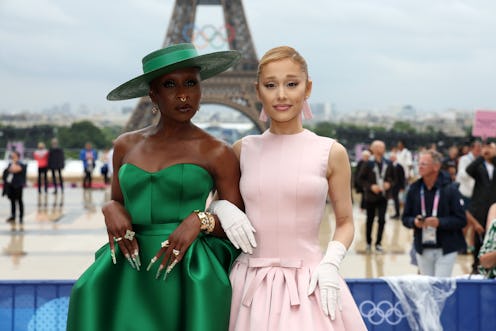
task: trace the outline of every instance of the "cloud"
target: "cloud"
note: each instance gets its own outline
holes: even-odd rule
[[[270,48],[283,44],[294,46],[306,57],[314,84],[312,101],[330,101],[336,103],[339,109],[370,108],[386,109],[391,104],[411,103],[429,109],[451,106],[470,107],[478,102],[495,108],[496,98],[490,90],[496,71],[496,45],[494,41],[496,2],[489,0],[396,1],[392,0],[314,0],[310,1],[264,0],[250,0],[243,3],[250,31],[259,57]],[[4,87],[3,107],[47,107],[57,91],[69,101],[108,104],[101,98],[108,90],[140,73],[142,56],[162,46],[166,34],[175,0],[109,0],[105,1],[23,0],[2,0],[0,4],[0,62],[0,86]],[[222,12],[219,6],[199,6],[197,13],[197,25],[221,26],[223,22]],[[29,98],[18,95],[20,90],[33,96]]]

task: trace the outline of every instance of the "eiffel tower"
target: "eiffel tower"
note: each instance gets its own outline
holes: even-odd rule
[[[256,79],[256,73],[258,61],[241,0],[176,0],[172,15],[163,46],[186,42],[194,42],[193,37],[196,10],[198,5],[221,5],[223,10],[228,43],[231,50],[237,50],[241,52],[242,58],[232,69],[202,82],[202,104],[221,104],[237,110],[249,118],[261,132],[266,129],[266,123],[258,121],[261,105],[257,99],[254,83]],[[142,97],[139,101],[123,131],[130,131],[142,128],[158,121],[159,115],[152,115],[152,104],[149,97]]]

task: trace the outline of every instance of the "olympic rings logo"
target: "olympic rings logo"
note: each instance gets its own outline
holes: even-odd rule
[[[201,27],[201,28],[193,24],[188,24],[183,27],[182,34],[185,42],[193,43],[197,49],[203,49],[209,46],[215,49],[223,48],[225,44],[231,42],[235,37],[235,29],[231,25],[227,24],[218,28],[210,24],[205,25]]]
[[[368,320],[371,324],[375,325],[379,325],[386,321],[390,325],[395,325],[399,324],[406,315],[402,310],[400,306],[400,302],[397,302],[393,307],[392,303],[386,300],[381,301],[376,305],[373,301],[365,300],[360,304],[359,309],[362,316]]]

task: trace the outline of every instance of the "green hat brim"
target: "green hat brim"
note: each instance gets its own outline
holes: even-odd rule
[[[144,96],[148,95],[150,87],[150,82],[163,75],[174,71],[180,69],[192,67],[196,67],[200,68],[200,79],[203,80],[207,79],[225,71],[237,62],[241,56],[238,51],[229,50],[231,51],[223,51],[206,54],[175,63],[141,75],[130,80],[111,91],[107,96],[107,100],[125,100]]]

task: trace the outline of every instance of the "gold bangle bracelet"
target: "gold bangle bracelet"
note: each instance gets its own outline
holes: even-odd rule
[[[196,210],[194,211],[198,217],[200,221],[200,230],[206,233],[211,233],[213,230],[215,225],[215,221],[213,217],[210,213],[202,211]]]
[[[212,233],[215,227],[215,219],[213,215],[209,212],[205,212],[209,220],[209,224],[207,230],[206,228],[206,233]]]

